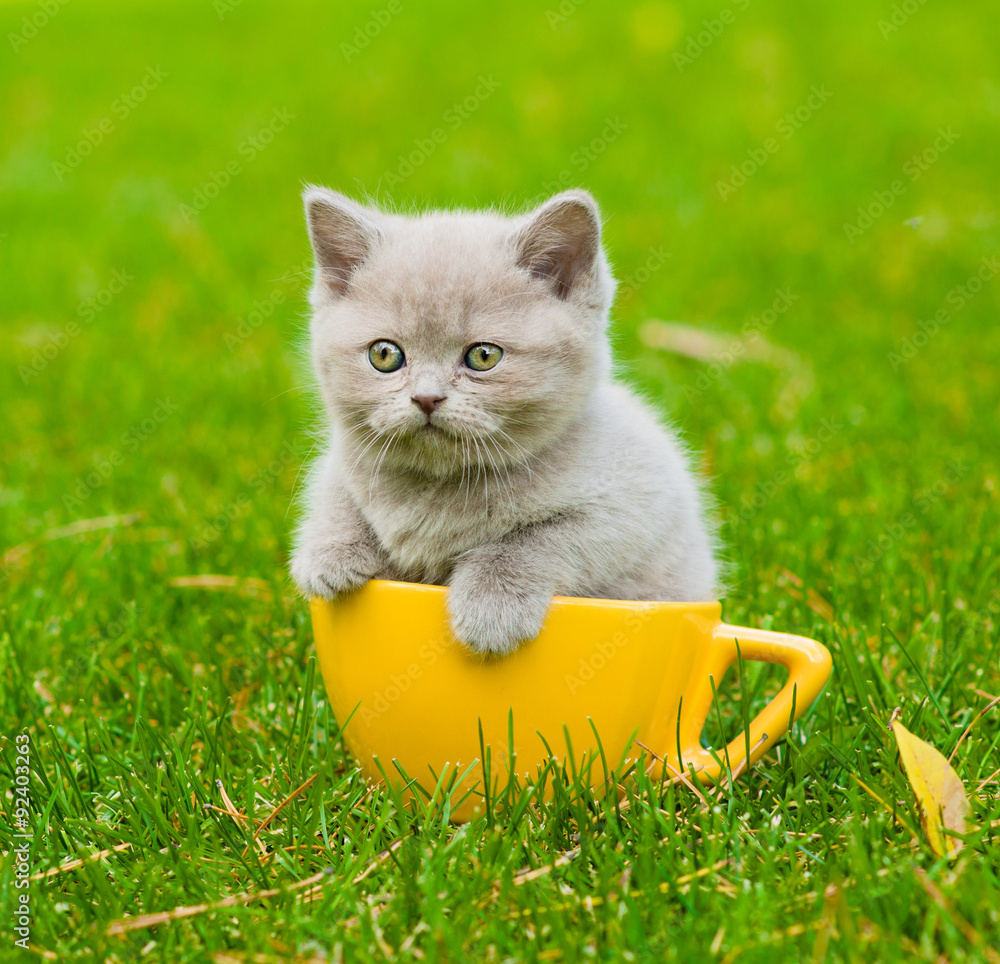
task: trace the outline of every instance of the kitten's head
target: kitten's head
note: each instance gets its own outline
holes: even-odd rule
[[[339,193],[308,186],[303,197],[316,265],[312,299],[311,350],[323,397],[331,417],[355,445],[368,445],[396,464],[443,477],[473,465],[521,461],[551,441],[582,411],[593,389],[610,365],[605,326],[615,287],[601,246],[599,209],[592,197],[584,191],[561,192],[527,215],[509,218],[493,213],[435,212],[407,218],[356,204]]]

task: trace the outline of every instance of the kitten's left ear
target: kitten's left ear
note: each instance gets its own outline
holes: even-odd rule
[[[566,299],[581,282],[594,277],[600,249],[601,226],[598,206],[590,194],[582,190],[570,190],[555,195],[530,215],[530,220],[517,235],[518,265],[527,269],[536,277],[548,280],[556,297]]]
[[[325,188],[308,185],[303,193],[308,230],[316,262],[316,272],[313,293],[314,301],[326,302],[340,298],[347,293],[351,275],[369,256],[382,237],[381,232],[368,210],[339,193]]]

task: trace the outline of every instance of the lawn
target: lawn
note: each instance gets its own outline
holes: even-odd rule
[[[985,1],[799,4],[786,0],[466,5],[399,1],[292,3],[3,1],[0,72],[0,756],[0,960],[191,961],[425,960],[430,961],[996,961],[1000,934],[1000,707],[978,716],[1000,692],[1000,280],[997,164],[1000,157],[1000,21]],[[629,776],[623,805],[557,780],[555,797],[453,827],[434,806],[407,812],[386,788],[367,788],[344,750],[317,672],[307,611],[285,576],[297,489],[321,431],[303,351],[308,254],[298,192],[306,180],[404,207],[526,205],[570,184],[590,188],[606,212],[606,242],[622,286],[613,319],[620,371],[680,427],[711,483],[731,572],[723,610],[728,621],[801,633],[830,647],[835,669],[823,695],[750,774],[698,793]],[[963,851],[953,860],[932,852],[887,724],[897,706],[908,729],[952,759],[973,805]],[[756,670],[727,687],[710,740],[738,733],[741,703],[760,706],[775,679]],[[28,746],[30,888],[16,888],[16,754]],[[30,950],[16,948],[13,911],[30,895]]]

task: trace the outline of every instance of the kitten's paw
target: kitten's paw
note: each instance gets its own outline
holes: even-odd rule
[[[319,596],[328,599],[347,593],[358,588],[378,574],[382,560],[370,547],[357,543],[347,544],[318,542],[301,546],[295,551],[290,568],[292,578],[306,597]]]
[[[452,629],[457,639],[474,651],[485,654],[502,655],[513,651],[524,641],[535,638],[541,630],[551,599],[550,594],[508,585],[497,585],[472,568],[455,573],[449,589],[448,606]]]

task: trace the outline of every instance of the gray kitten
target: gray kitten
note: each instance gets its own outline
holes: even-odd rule
[[[433,212],[412,218],[381,212],[323,188],[307,187],[303,197],[316,266],[312,291],[311,354],[332,430],[328,449],[314,467],[291,566],[292,576],[305,594],[333,598],[377,577],[447,585],[451,624],[457,638],[478,652],[506,653],[539,633],[553,594],[643,600],[711,600],[716,592],[717,568],[697,486],[680,443],[626,387],[614,381],[606,326],[615,286],[601,243],[600,215],[593,197],[580,190],[562,192],[525,216],[507,217],[494,213]]]

